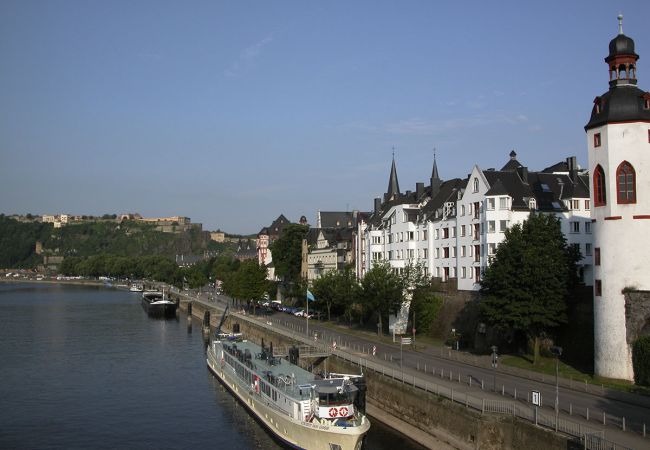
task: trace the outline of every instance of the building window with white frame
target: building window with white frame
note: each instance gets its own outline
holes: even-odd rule
[[[461,237],[465,237],[466,235],[466,227],[465,225],[461,225],[460,230],[460,235]]]
[[[461,205],[461,216],[464,216],[465,214],[465,205]]]
[[[486,209],[491,211],[495,209],[495,199],[493,198],[487,198],[486,201]]]
[[[466,268],[467,267],[463,266],[461,268],[461,276],[462,278],[466,278]]]
[[[428,249],[426,248],[424,249],[423,250],[423,258],[426,259],[428,258]]]
[[[488,220],[488,233],[494,233],[496,230],[495,222],[494,220],[490,220],[489,222]]]
[[[576,221],[572,221],[571,223],[570,221],[570,232],[573,233],[580,233],[580,222]]]
[[[425,241],[429,240],[428,239],[428,230],[423,230],[423,236],[422,240]]]
[[[509,221],[507,220],[500,220],[500,225],[499,230],[500,232],[504,232],[508,229],[509,223]]]
[[[591,256],[592,254],[592,244],[588,243],[586,244],[585,245],[585,255],[587,256]]]
[[[466,245],[465,247],[464,245],[460,247],[460,251],[461,255],[459,256],[464,257],[466,256]]]
[[[478,178],[474,178],[473,183],[473,192],[476,193],[479,191],[479,182]]]
[[[489,243],[488,246],[488,255],[494,255],[496,252],[496,244],[494,243]]]
[[[583,209],[587,210],[590,210],[590,200],[588,199],[587,198],[584,202],[585,208]]]
[[[499,200],[499,209],[504,210],[509,208],[509,197],[500,197]]]
[[[585,221],[584,224],[585,233],[590,234],[591,234],[591,222],[589,221]]]

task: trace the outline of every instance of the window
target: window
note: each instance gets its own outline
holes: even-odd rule
[[[451,258],[455,258],[456,256],[456,247],[451,247],[451,252],[450,256]]]
[[[634,169],[629,162],[623,161],[617,169],[617,200],[619,204],[625,204],[636,203],[635,186],[635,173]]]
[[[416,251],[413,249],[409,249],[408,252],[408,256],[410,259],[414,259],[415,255],[414,252]]]
[[[443,228],[443,239],[448,239],[449,237],[449,228]]]
[[[529,203],[529,209],[531,210],[535,210],[537,209],[536,200],[535,198],[530,198]]]
[[[606,205],[606,199],[605,176],[604,171],[600,165],[597,165],[594,171],[593,179],[594,191],[594,203],[596,207],[602,206]]]
[[[500,223],[499,231],[501,232],[505,232],[508,228],[509,224],[509,221],[507,220],[501,220]]]
[[[479,240],[480,236],[480,225],[478,224],[474,224],[473,237],[474,240]]]
[[[591,222],[589,221],[587,221],[584,223],[585,233],[590,234],[591,232]]]
[[[440,230],[436,229],[434,231],[434,237],[436,240],[439,239],[439,231]]]
[[[600,264],[600,248],[594,248],[594,264],[595,266],[599,266]]]
[[[600,147],[601,145],[601,135],[600,133],[596,133],[595,135],[594,133],[594,147]]]
[[[466,248],[464,245],[460,247],[461,252],[459,253],[461,253],[461,257],[465,257],[466,255]]]
[[[499,200],[499,209],[508,209],[508,197],[500,197]]]
[[[478,219],[480,216],[480,202],[475,202],[473,207],[474,217],[476,219]]]
[[[572,209],[575,210],[579,210],[580,208],[580,204],[579,200],[572,200]]]
[[[597,279],[595,280],[594,281],[594,295],[599,297],[602,296],[602,285],[601,280]]]
[[[584,202],[585,206],[585,210],[590,210],[590,200],[585,200]]]
[[[496,250],[496,244],[494,243],[489,243],[488,246],[488,255],[494,255]]]
[[[437,260],[440,256],[440,253],[439,248],[435,248],[435,257]]]
[[[451,227],[450,230],[450,236],[451,238],[455,238],[456,236],[456,229],[455,227]]]
[[[586,256],[591,256],[592,254],[592,244],[588,243],[586,244],[585,245],[585,252]]]
[[[494,233],[495,231],[495,221],[491,220],[493,221],[488,221],[488,233]]]
[[[476,262],[480,262],[480,255],[481,249],[480,245],[475,245],[474,248],[474,261]]]
[[[474,178],[473,183],[473,192],[476,193],[479,191],[479,182],[478,178]]]
[[[461,216],[464,216],[465,214],[465,205],[461,205]],[[650,130],[649,133],[650,135]]]
[[[461,268],[461,276],[462,278],[466,278],[466,268],[467,267],[463,266]]]
[[[580,231],[580,222],[576,221],[572,221],[571,223],[570,221],[570,232],[573,233],[579,233]]]
[[[465,237],[466,235],[466,227],[465,225],[461,225],[460,230],[460,235],[461,237]]]
[[[490,198],[486,199],[486,209],[489,210],[494,210],[495,208],[495,199],[493,198]]]
[[[429,231],[425,230],[423,232],[423,241],[427,241],[428,237],[428,232]]]
[[[449,258],[450,256],[449,247],[444,247],[443,250],[443,257],[445,258]]]
[[[428,258],[428,249],[426,248],[424,249],[423,250],[423,258],[426,258],[424,259]]]
[[[408,232],[408,240],[412,241],[413,239],[414,241],[414,233],[415,232],[412,231]]]

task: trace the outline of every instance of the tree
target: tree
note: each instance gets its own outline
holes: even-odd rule
[[[302,250],[302,242],[306,237],[309,229],[307,225],[289,224],[284,229],[280,237],[269,246],[275,268],[276,275],[282,278],[286,285],[291,285],[299,282],[301,272]]]
[[[567,297],[576,280],[577,269],[576,264],[580,257],[574,248],[568,245],[560,227],[559,219],[551,215],[539,214],[531,214],[528,219],[521,224],[517,224],[506,231],[504,240],[498,247],[494,257],[484,274],[481,289],[482,299],[480,305],[481,314],[488,323],[501,330],[514,330],[522,332],[530,339],[534,340],[534,363],[538,363],[540,338],[548,332],[567,321],[566,310]]]
[[[383,325],[388,323],[388,314],[395,313],[400,309],[403,300],[404,284],[404,280],[392,270],[390,266],[385,260],[374,265],[365,275],[361,281],[361,288],[359,293],[362,309],[362,318],[367,317],[375,312],[378,316],[379,322],[379,332],[381,333],[383,329]]]
[[[412,299],[410,308],[413,315],[413,327],[420,333],[425,334],[429,332],[433,323],[437,317],[439,311],[442,304],[442,300],[434,291],[431,286],[419,286],[413,292]]]
[[[356,293],[358,289],[358,284],[354,273],[352,267],[348,266],[342,271],[333,270],[327,272],[313,282],[312,290],[316,299],[316,303],[324,306],[327,310],[328,320],[331,320],[332,308],[336,314],[344,313],[351,305]]]

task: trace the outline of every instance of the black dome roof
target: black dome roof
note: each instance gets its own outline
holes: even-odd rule
[[[644,103],[644,97],[647,93],[632,85],[614,87],[597,99],[600,103],[600,113],[596,107],[592,111],[590,120],[585,127],[586,130],[614,122],[645,121],[650,122],[650,109],[646,109]]]
[[[635,45],[633,39],[628,37],[623,34],[620,34],[610,41],[609,46],[609,55],[610,57],[618,55],[635,55]]]

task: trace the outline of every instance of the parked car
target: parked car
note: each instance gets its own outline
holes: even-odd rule
[[[301,309],[297,309],[293,314],[298,317],[304,317],[306,313],[305,312],[305,311]]]

